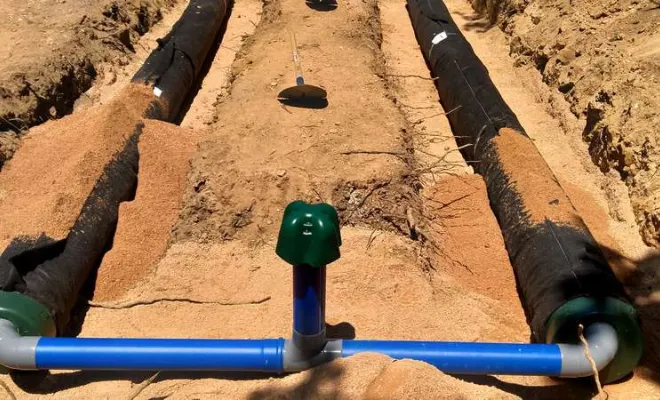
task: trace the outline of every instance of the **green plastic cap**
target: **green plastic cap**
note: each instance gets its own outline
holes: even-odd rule
[[[309,204],[303,201],[296,201],[289,204],[285,209],[276,247],[276,252],[278,256],[290,264],[295,265],[307,264],[313,267],[322,267],[340,258],[340,250],[341,242],[338,213],[331,205],[323,203]]]
[[[629,374],[640,361],[643,351],[643,339],[638,316],[634,307],[627,302],[611,297],[600,298],[584,297],[579,297],[567,302],[552,313],[546,323],[546,343],[580,343],[577,336],[578,324],[582,323],[585,327],[592,323],[599,322],[609,323],[616,330],[618,341],[618,350],[610,364],[600,371],[599,376],[602,383],[609,383],[619,380]]]
[[[56,336],[56,327],[51,314],[47,308],[38,302],[29,297],[17,292],[12,292],[0,291],[0,319],[5,319],[10,321],[18,331],[19,335],[24,336]]]

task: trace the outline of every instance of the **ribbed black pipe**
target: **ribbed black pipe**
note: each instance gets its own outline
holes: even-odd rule
[[[568,301],[580,297],[614,297],[627,301],[622,287],[613,274],[596,242],[575,211],[534,145],[524,157],[547,169],[547,180],[556,192],[561,194],[556,201],[558,206],[560,201],[575,214],[571,223],[555,218],[551,213],[539,218],[545,207],[534,208],[516,188],[534,172],[513,170],[502,163],[503,156],[496,140],[503,130],[520,138],[523,142],[529,140],[517,118],[502,98],[489,76],[488,72],[458,28],[441,0],[408,0],[407,5],[416,36],[435,81],[442,105],[446,111],[453,131],[465,157],[484,178],[492,208],[499,222],[517,280],[522,301],[536,341],[546,342],[546,322],[553,312]]]
[[[162,120],[171,121],[175,120],[186,97],[196,83],[210,50],[214,43],[228,11],[228,0],[192,0],[169,34],[158,41],[159,45],[157,49],[153,51],[133,78],[132,82],[146,84],[152,86],[159,94],[159,98],[162,108],[153,110],[148,117]]]
[[[4,276],[2,290],[18,291],[36,300],[47,308],[53,316],[59,333],[63,330],[69,321],[71,311],[77,302],[79,293],[93,270],[100,262],[108,244],[112,239],[118,218],[118,210],[120,203],[132,199],[137,185],[138,161],[137,143],[143,125],[139,124],[123,148],[105,168],[102,175],[84,204],[80,214],[66,239],[55,242],[43,236],[35,242],[25,238],[15,238],[0,258],[0,270]]]

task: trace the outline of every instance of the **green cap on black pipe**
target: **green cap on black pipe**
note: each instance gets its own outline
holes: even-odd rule
[[[604,383],[614,382],[628,375],[639,362],[643,351],[643,339],[636,310],[632,305],[624,301],[611,297],[601,298],[579,297],[567,302],[553,312],[546,322],[546,343],[578,343],[578,324],[583,324],[585,327],[594,322],[605,322],[613,326],[617,333],[618,343],[617,354],[607,367],[600,371],[600,380]]]
[[[13,323],[21,336],[56,336],[56,327],[51,314],[47,308],[38,302],[29,297],[17,292],[12,292],[0,291],[0,319],[6,319]]]
[[[289,204],[285,209],[276,247],[276,254],[291,265],[298,265],[305,264],[314,267],[320,267],[328,264],[340,258],[340,252],[341,240],[338,215],[336,211],[331,205],[323,203],[311,204],[301,201],[296,201]]]

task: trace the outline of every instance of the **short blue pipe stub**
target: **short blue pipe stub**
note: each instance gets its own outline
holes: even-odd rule
[[[296,83],[298,86],[303,85],[305,84],[304,79],[302,76],[297,76],[296,79]]]
[[[283,372],[283,357],[284,339],[244,340],[178,339],[104,339],[82,338],[41,338],[37,343],[35,359],[37,369],[121,370],[199,370]]]
[[[325,329],[325,301],[326,279],[326,267],[313,268],[307,265],[294,265],[293,270],[293,328],[298,334],[312,336],[320,334]]]
[[[534,375],[557,376],[561,373],[561,354],[558,345],[527,344],[483,343],[439,342],[405,341],[348,340],[343,341],[342,357],[346,357],[362,352],[374,352],[384,354],[396,359],[412,359],[427,362],[445,373],[454,374],[472,374],[477,375],[490,374],[513,375]]]

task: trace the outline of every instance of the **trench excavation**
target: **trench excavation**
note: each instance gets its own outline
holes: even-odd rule
[[[118,153],[97,154],[108,159],[107,163],[98,173],[98,177],[87,197],[80,192],[77,200],[83,202],[79,216],[68,215],[68,220],[45,227],[27,224],[26,231],[21,232],[21,226],[16,227],[21,234],[10,239],[1,257],[2,293],[11,299],[18,292],[44,305],[52,316],[53,324],[39,325],[39,332],[48,336],[65,330],[81,290],[100,263],[105,253],[111,246],[117,224],[120,204],[133,200],[137,189],[140,159],[138,146],[145,124],[142,119],[169,121],[178,118],[180,108],[187,95],[196,83],[209,51],[228,11],[226,2],[192,1],[169,35],[160,40],[159,45],[132,79],[131,85],[108,106],[100,110],[98,118],[106,124],[103,140],[111,139]],[[114,123],[113,118],[127,118],[122,126]],[[84,129],[82,124],[74,125],[69,129]],[[39,236],[30,236],[30,232],[42,230]],[[129,115],[121,113],[130,107],[134,107]],[[206,40],[195,40],[197,34],[202,35]],[[17,167],[13,163],[14,170],[21,168],[19,158]],[[97,128],[91,123],[86,126],[91,129]]]
[[[120,311],[130,295],[167,292],[171,297],[144,299],[141,306],[180,299],[196,304],[240,305],[246,322],[259,316],[271,324],[266,333],[281,335],[287,324],[272,320],[271,303],[280,308],[291,300],[278,292],[255,299],[245,293],[268,294],[274,279],[293,279],[293,331],[290,339],[263,339],[265,333],[249,331],[247,339],[62,338],[82,288],[112,245],[121,209],[137,196],[142,168],[142,139],[169,140],[155,134],[172,128],[152,120],[175,121],[194,87],[229,8],[224,2],[194,0],[135,76],[129,90],[111,105],[116,111],[100,116],[108,120],[127,110],[121,102],[130,97],[140,98],[140,111],[132,110],[123,122],[127,130],[103,145],[112,151],[94,156],[107,161],[88,195],[62,196],[52,200],[82,203],[79,216],[64,215],[43,228],[30,217],[5,231],[25,229],[22,235],[5,239],[6,250],[0,258],[2,281],[2,364],[13,369],[257,371],[271,373],[299,372],[364,352],[427,362],[445,373],[581,377],[594,375],[594,366],[606,384],[630,374],[641,358],[641,337],[636,312],[579,215],[511,111],[442,3],[407,2],[411,20],[436,86],[461,152],[486,182],[469,186],[486,192],[503,236],[535,343],[506,343],[520,340],[519,336],[467,342],[438,331],[435,307],[451,313],[451,303],[442,305],[440,285],[447,284],[449,294],[460,290],[453,284],[428,278],[437,275],[426,254],[443,250],[429,230],[427,212],[434,212],[423,195],[427,187],[461,184],[445,177],[431,184],[425,178],[434,170],[418,157],[414,136],[417,132],[393,101],[386,75],[377,2],[351,2],[323,14],[322,18],[290,0],[265,2],[262,20],[233,63],[231,90],[218,98],[216,132],[188,142],[180,163],[192,158],[180,214],[172,227],[170,251],[151,275],[123,290],[104,287],[92,307]],[[332,290],[349,292],[341,276],[374,263],[366,254],[373,245],[388,277],[409,274],[416,299],[405,305],[399,323],[414,321],[427,327],[400,337],[393,328],[380,341],[334,335],[326,324],[326,290],[329,310],[336,312],[361,299],[355,296],[337,301]],[[290,84],[292,74],[287,29],[299,27],[296,33],[305,64],[305,76],[327,89],[327,108],[290,108],[275,101],[277,92]],[[192,293],[185,275],[232,277],[197,300],[176,293]],[[248,268],[231,268],[237,253],[249,253]],[[8,180],[22,160],[19,152],[1,176]],[[587,358],[577,334],[581,323],[593,360]],[[278,272],[283,268],[271,250],[293,267],[293,274]],[[463,314],[476,313],[481,297],[475,296]],[[176,278],[176,257],[187,257]],[[249,330],[234,329],[228,337],[242,337]],[[330,28],[332,33],[321,38],[314,33]],[[111,253],[115,266],[127,261]],[[361,329],[372,323],[377,319],[363,319]],[[335,278],[330,262],[340,266]],[[442,204],[440,211],[463,197]],[[346,319],[361,317],[351,310]],[[167,164],[152,163],[152,171]],[[175,171],[181,183],[186,174]],[[172,316],[187,311],[178,307]]]
[[[448,117],[454,131],[463,134],[457,140],[465,159],[479,161],[474,167],[484,178],[493,210],[500,224],[535,340],[541,342],[555,342],[561,337],[565,340],[576,332],[578,321],[586,319],[617,321],[621,343],[620,358],[601,373],[606,381],[620,379],[641,359],[641,334],[637,315],[622,286],[614,275],[598,245],[555,177],[526,133],[489,78],[487,70],[476,56],[456,25],[442,1],[432,5],[419,1],[409,1],[407,5],[420,46],[429,64],[433,76],[444,77],[435,81],[443,108],[449,112]]]
[[[0,169],[12,156],[31,129],[50,120],[58,119],[73,113],[77,100],[87,97],[86,91],[99,81],[110,80],[112,75],[130,62],[145,35],[152,32],[152,28],[161,21],[163,12],[168,13],[174,2],[158,0],[135,3],[119,0],[107,2],[49,4],[24,4],[8,2],[2,5],[3,13],[1,36],[8,45],[4,47],[0,59],[2,69],[0,83]],[[42,32],[47,33],[47,46],[43,46],[31,32],[29,27],[20,23],[26,20],[18,14],[26,12],[34,17],[30,22],[42,25]],[[12,47],[28,50],[28,56],[12,51]],[[49,16],[42,19],[40,12]]]

